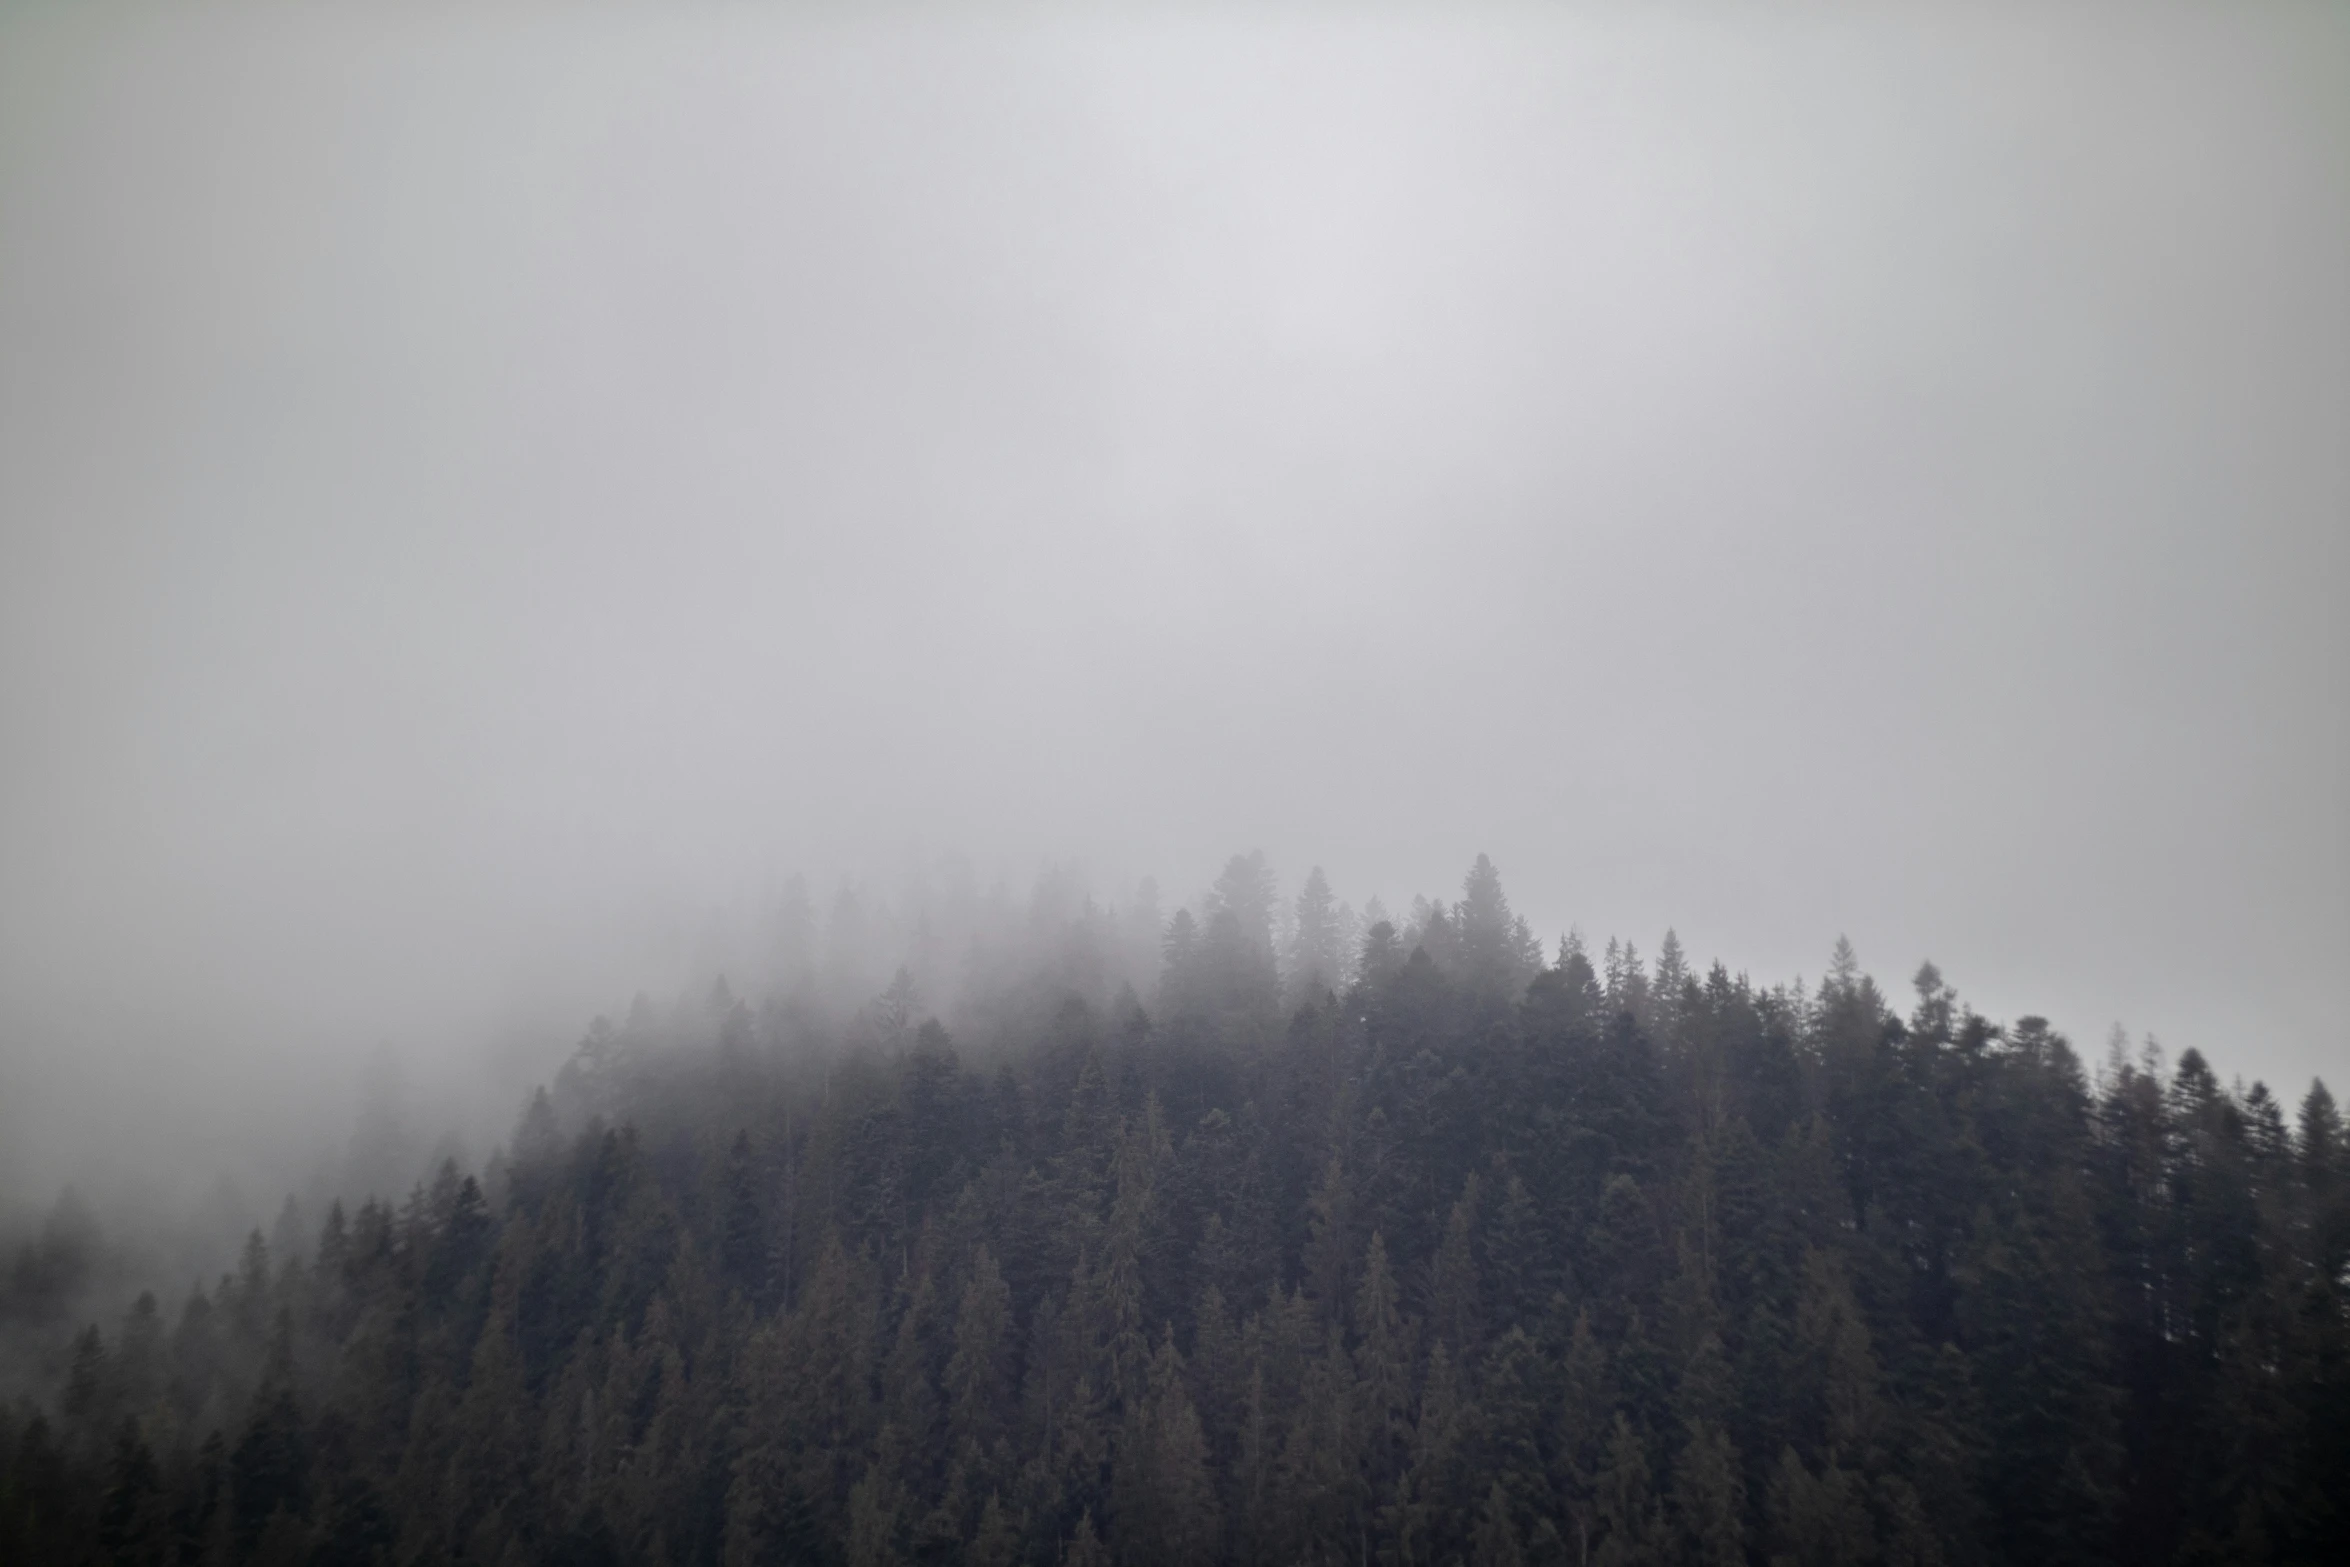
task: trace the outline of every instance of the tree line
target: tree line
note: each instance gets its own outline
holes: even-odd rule
[[[2093,1073],[2041,1018],[2000,1026],[1965,1007],[1929,964],[1897,1008],[1842,946],[1817,986],[1762,987],[1681,952],[1539,947],[1481,856],[1457,900],[1348,926],[1318,872],[1284,912],[1260,857],[1238,858],[1201,907],[1168,920],[1156,985],[1088,988],[1041,964],[972,1038],[951,1037],[903,976],[842,1028],[728,992],[597,1024],[489,1165],[330,1214],[306,1247],[249,1240],[238,1268],[168,1308],[153,1295],[80,1335],[51,1395],[0,1409],[0,1561],[115,1564],[1121,1564],[1686,1564],[1806,1566],[2350,1561],[2350,1141],[2322,1083],[2290,1110],[2263,1086],[2225,1086],[2201,1055],[2112,1050]]]

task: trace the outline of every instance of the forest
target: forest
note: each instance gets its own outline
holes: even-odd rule
[[[1281,899],[1260,856],[1239,856],[1200,902],[1150,926],[1153,974],[1122,979],[1131,926],[1082,905],[1027,941],[983,1006],[941,1020],[908,970],[845,1015],[781,988],[754,1001],[726,984],[595,1022],[492,1159],[333,1209],[198,1287],[161,1281],[118,1318],[68,1324],[52,1381],[0,1407],[0,1562],[52,1564],[710,1564],[1481,1567],[1670,1563],[1705,1567],[2350,1561],[2350,1140],[2322,1083],[2295,1103],[2118,1037],[2091,1065],[2040,1017],[1997,1023],[1967,1008],[1929,963],[1896,1000],[1839,944],[1822,980],[1768,987],[1661,947],[1540,945],[1481,856],[1455,901],[1421,902],[1402,919],[1341,917],[1319,872]],[[24,1314],[52,1258],[28,1244],[0,1291],[0,1312]]]

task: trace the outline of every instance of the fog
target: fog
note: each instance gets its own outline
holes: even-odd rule
[[[1289,896],[1316,864],[1348,901],[1451,895],[1484,851],[1543,939],[1662,936],[1769,983],[1819,972],[1840,933],[1893,985],[1928,957],[1986,1014],[2044,1013],[2094,1055],[2114,1022],[2289,1093],[2350,1066],[2338,994],[2350,929],[2350,22],[2321,8],[1994,16],[1289,9],[850,16],[829,10],[147,11],[19,7],[0,19],[0,1208],[45,1209],[61,1183],[276,1210],[278,1182],[342,1156],[367,1106],[405,1095],[414,1136],[482,1155],[595,1015],[736,972],[796,873],[820,916],[846,884],[872,909],[912,909],[939,886],[1022,910],[1038,880],[1131,913],[1152,876],[1162,912],[1198,897],[1231,852],[1263,848]]]

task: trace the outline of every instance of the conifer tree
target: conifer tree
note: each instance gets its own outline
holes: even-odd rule
[[[1873,1559],[1876,1547],[1872,1525],[1858,1480],[1831,1456],[1819,1473],[1811,1472],[1791,1447],[1784,1449],[1771,1481],[1769,1507],[1775,1544],[1771,1559],[1774,1567],[1858,1567]]]
[[[1383,1235],[1375,1230],[1368,1245],[1355,1303],[1354,1391],[1358,1407],[1353,1421],[1362,1446],[1364,1491],[1373,1509],[1385,1504],[1399,1476],[1409,1438],[1410,1346]]]
[[[1691,1567],[1742,1567],[1745,1562],[1743,1482],[1736,1454],[1725,1432],[1707,1421],[1693,1423],[1674,1473],[1673,1510],[1680,1539],[1681,1559]]]
[[[958,1451],[968,1448],[989,1454],[1005,1434],[1004,1421],[1010,1405],[1013,1348],[1010,1292],[986,1245],[982,1242],[975,1250],[954,1326],[952,1355],[945,1372],[950,1436]]]
[[[1308,873],[1295,904],[1295,930],[1286,965],[1287,984],[1292,1004],[1313,999],[1325,991],[1336,988],[1341,978],[1339,912],[1322,867],[1316,866]]]
[[[1472,1354],[1482,1340],[1482,1306],[1479,1273],[1472,1242],[1477,1223],[1481,1186],[1474,1172],[1466,1178],[1459,1198],[1452,1206],[1431,1271],[1429,1315],[1432,1337],[1450,1348],[1456,1360]]]
[[[1471,1560],[1475,1567],[1525,1567],[1526,1558],[1507,1492],[1498,1481],[1488,1488],[1472,1540]]]
[[[1592,1558],[1597,1567],[1627,1567],[1660,1559],[1667,1545],[1666,1526],[1652,1494],[1649,1462],[1642,1440],[1619,1411],[1616,1417],[1605,1460],[1595,1484],[1599,1545]]]

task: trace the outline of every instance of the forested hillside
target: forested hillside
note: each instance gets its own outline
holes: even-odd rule
[[[1071,956],[1004,990],[987,1024],[942,1028],[908,980],[844,1024],[726,991],[596,1026],[490,1167],[328,1216],[312,1247],[278,1256],[256,1236],[233,1276],[84,1331],[55,1396],[0,1413],[0,1557],[27,1563],[1099,1564],[1975,1564],[2350,1561],[2350,1143],[2322,1085],[2297,1104],[2224,1083],[2200,1055],[2115,1051],[2092,1070],[2039,1018],[1999,1025],[1964,1008],[1929,965],[1897,1006],[1840,949],[1817,986],[1766,989],[1682,955],[1538,948],[1481,859],[1461,898],[1341,941],[1319,878],[1281,922],[1256,861],[1169,922],[1155,986],[1102,983],[1082,913],[1056,937]]]

